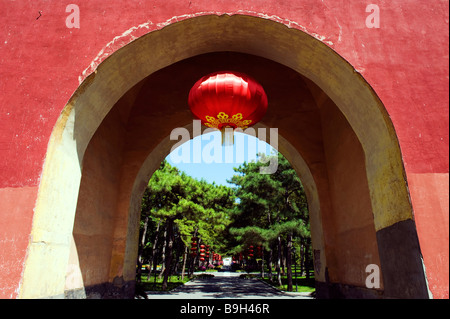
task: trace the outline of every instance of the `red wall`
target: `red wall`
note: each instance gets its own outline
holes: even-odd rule
[[[108,55],[137,37],[176,21],[203,14],[242,14],[262,16],[300,29],[320,38],[349,62],[360,72],[379,95],[391,117],[398,135],[408,177],[421,245],[431,289],[435,297],[448,297],[448,205],[448,185],[449,127],[448,78],[449,0],[408,1],[368,0],[255,0],[251,1],[169,0],[138,1],[100,0],[54,1],[32,0],[11,1],[3,0],[0,4],[2,15],[0,22],[0,170],[0,271],[0,298],[13,298],[17,295],[30,232],[34,205],[50,134],[61,111],[82,80]],[[66,5],[76,3],[80,9],[80,29],[66,28]],[[381,22],[380,28],[366,28],[366,6],[372,3],[379,5]]]

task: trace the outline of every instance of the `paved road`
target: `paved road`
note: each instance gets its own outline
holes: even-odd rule
[[[282,292],[256,279],[245,279],[239,278],[240,273],[224,272],[214,273],[214,277],[205,279],[198,279],[192,280],[182,286],[175,289],[170,292],[147,292],[149,299],[206,299],[229,298],[262,299],[311,299],[311,297],[303,293],[292,293]]]

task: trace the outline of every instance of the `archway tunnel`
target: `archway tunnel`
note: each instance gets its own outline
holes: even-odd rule
[[[184,21],[150,34],[118,51],[103,63],[85,82],[67,106],[54,132],[53,146],[46,160],[49,172],[53,163],[70,162],[74,171],[55,176],[60,170],[53,168],[46,181],[49,188],[72,183],[64,192],[65,199],[62,204],[69,212],[61,221],[60,237],[53,241],[62,241],[58,275],[49,280],[54,291],[33,291],[33,294],[54,295],[64,293],[68,298],[116,295],[126,297],[134,296],[134,285],[141,197],[149,179],[176,141],[171,141],[169,135],[174,128],[185,127],[192,131],[192,116],[187,105],[188,90],[202,75],[219,70],[234,70],[251,75],[261,83],[269,98],[269,110],[259,126],[279,129],[279,151],[290,161],[304,184],[310,209],[312,237],[318,298],[338,298],[427,297],[427,290],[398,143],[387,113],[366,82],[341,58],[325,45],[303,33],[263,19],[241,16],[225,17],[207,16]],[[30,296],[34,273],[39,270],[31,266],[44,254],[31,250],[21,296]],[[54,214],[59,203],[47,204],[45,185],[40,191],[42,229],[49,229],[48,218]],[[381,288],[369,290],[365,285],[368,264],[380,265],[381,273]]]

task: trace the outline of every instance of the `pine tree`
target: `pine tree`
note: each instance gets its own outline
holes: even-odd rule
[[[183,254],[183,264],[186,265],[191,235],[195,234],[201,237],[203,242],[208,243],[219,249],[223,246],[222,235],[230,221],[229,210],[234,204],[234,193],[230,188],[223,186],[208,183],[203,180],[199,181],[180,171],[164,161],[161,166],[154,174],[150,180],[142,200],[141,223],[143,237],[149,221],[158,221],[158,225],[164,224],[164,235],[161,241],[162,247],[161,251],[162,267],[161,276],[164,276],[162,287],[166,290],[170,272],[178,267],[173,263],[175,255],[177,262]],[[153,236],[152,255],[151,261],[156,265],[157,253],[156,243],[158,243],[160,225],[156,229],[157,234]],[[145,246],[151,246],[144,243],[149,239],[141,238],[140,252],[138,262],[142,260],[142,256]]]
[[[251,244],[263,246],[265,250],[270,252],[269,267],[269,277],[271,277],[272,260],[271,255],[275,250],[277,254],[276,266],[278,284],[281,285],[282,255],[285,250],[288,284],[288,290],[292,292],[292,275],[291,268],[292,260],[291,251],[294,238],[310,238],[307,202],[305,193],[302,184],[295,171],[284,157],[279,152],[277,156],[278,164],[278,170],[273,174],[260,174],[260,167],[270,160],[264,154],[260,155],[262,161],[246,163],[234,169],[237,173],[229,181],[237,186],[236,192],[239,202],[234,211],[234,220],[230,227],[230,234],[234,236],[235,252],[242,250]],[[283,249],[284,245],[288,249]]]

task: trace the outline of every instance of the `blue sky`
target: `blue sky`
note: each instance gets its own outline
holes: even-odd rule
[[[217,184],[231,186],[233,185],[226,182],[226,180],[231,178],[234,173],[233,167],[237,167],[245,161],[249,162],[256,159],[256,153],[262,153],[269,154],[275,150],[269,145],[252,136],[239,133],[235,133],[234,142],[234,146],[222,146],[221,141],[221,133],[219,131],[202,135],[190,140],[177,148],[170,154],[166,158],[169,163],[197,179],[204,179],[210,183],[214,182]],[[197,155],[194,163],[194,153]]]

